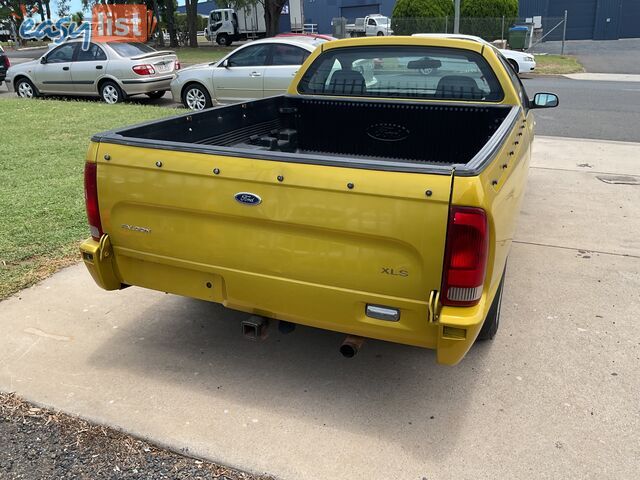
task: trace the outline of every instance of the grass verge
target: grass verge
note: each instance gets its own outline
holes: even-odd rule
[[[570,56],[552,55],[535,55],[536,65],[536,72],[542,74],[566,74],[583,72],[584,68],[575,57]]]
[[[175,51],[181,63],[186,64],[192,64],[214,62],[219,60],[233,50],[236,47],[205,46],[200,46],[196,48],[185,47],[173,48],[170,49]]]
[[[89,101],[80,101],[5,99],[0,104],[0,227],[0,300],[42,279],[59,269],[76,261],[78,257],[77,242],[88,236],[84,210],[83,187],[83,167],[90,136],[98,132],[179,113],[177,109],[131,104],[110,105]]]

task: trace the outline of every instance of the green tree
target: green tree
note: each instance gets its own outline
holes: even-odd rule
[[[57,0],[56,3],[56,11],[55,9],[56,15],[60,18],[65,17],[70,15],[70,0]]]
[[[444,32],[450,29],[448,25],[453,23],[454,8],[452,0],[398,0],[394,8],[392,15],[392,21],[394,33],[401,35],[409,35],[415,33]]]
[[[461,0],[461,17],[478,18],[496,18],[504,16],[507,17],[516,17],[518,13],[518,0]]]
[[[486,40],[491,41],[502,37],[506,32],[503,31],[503,17],[505,30],[517,20],[518,10],[518,0],[462,0],[461,7],[461,13],[460,32],[480,36]]]

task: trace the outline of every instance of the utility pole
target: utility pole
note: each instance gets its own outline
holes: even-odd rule
[[[453,33],[455,34],[459,34],[460,14],[460,0],[454,0],[455,9],[454,16],[454,29]]]

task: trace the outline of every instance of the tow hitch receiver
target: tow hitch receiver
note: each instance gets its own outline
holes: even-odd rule
[[[241,322],[242,328],[242,332],[245,338],[254,341],[263,340],[267,338],[268,332],[269,320],[263,316],[253,315]]]

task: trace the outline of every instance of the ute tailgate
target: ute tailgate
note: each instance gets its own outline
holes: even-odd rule
[[[193,277],[204,285],[207,273],[215,273],[216,283],[210,297],[232,307],[311,323],[286,309],[297,300],[289,296],[298,291],[310,296],[304,299],[311,318],[330,292],[370,299],[379,303],[405,305],[409,303],[427,306],[431,291],[440,289],[452,176],[345,168],[230,157],[101,143],[97,157],[98,192],[103,229],[110,237],[116,256],[115,262],[123,282],[203,298],[208,297],[181,290],[181,285],[189,284],[189,269],[200,272]],[[175,278],[154,279],[154,264],[169,266],[175,270]],[[259,205],[242,204],[235,198],[239,192],[249,192],[262,198]]]

